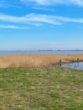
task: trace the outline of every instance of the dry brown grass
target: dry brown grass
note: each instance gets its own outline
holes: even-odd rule
[[[68,62],[72,62],[76,61],[78,57],[82,60],[80,61],[83,61],[83,54],[79,54],[67,55],[63,55],[59,54],[61,55],[55,54],[19,54],[21,55],[17,54],[15,55],[1,55],[0,58],[0,68],[16,67],[34,67],[47,66],[51,65],[58,64],[60,59],[62,59],[64,63]]]

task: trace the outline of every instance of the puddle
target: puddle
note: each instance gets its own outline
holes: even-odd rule
[[[75,63],[64,64],[63,63],[61,67],[63,67],[70,68],[83,70],[83,62],[79,62],[78,64],[77,62]]]

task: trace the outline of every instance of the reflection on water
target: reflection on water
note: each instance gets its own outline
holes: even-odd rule
[[[83,70],[83,62],[78,62],[80,63],[75,63],[63,64],[62,67],[71,68]]]

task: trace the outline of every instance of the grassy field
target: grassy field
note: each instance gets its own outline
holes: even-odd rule
[[[83,110],[83,72],[82,70],[78,70],[63,68],[59,67],[50,66],[48,67],[27,68],[10,68],[0,69],[0,110]]]
[[[19,54],[15,55],[0,55],[0,68],[15,67],[40,67],[44,66],[42,67],[52,65],[59,64],[59,60],[62,59],[64,63],[65,62],[73,62],[77,60],[77,58],[80,58],[82,62],[83,60],[83,54],[78,54],[68,55],[64,55],[50,54],[46,54],[42,55],[44,54],[39,55],[41,54],[37,55],[39,54],[34,55],[36,54],[30,54],[32,55],[28,54],[29,55],[26,54],[24,55],[23,53],[22,55]]]

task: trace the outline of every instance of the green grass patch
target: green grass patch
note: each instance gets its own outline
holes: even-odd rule
[[[33,68],[12,68],[0,69],[0,110],[83,110],[83,71],[81,70],[77,70],[64,68],[58,67],[53,67],[49,66],[51,67]]]

